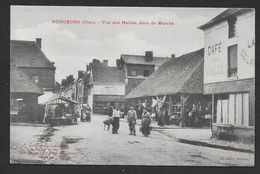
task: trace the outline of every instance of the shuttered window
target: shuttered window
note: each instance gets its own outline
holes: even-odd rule
[[[234,125],[238,125],[249,126],[249,94],[247,93],[241,93],[237,94],[229,94],[229,95],[228,99],[224,98],[219,98],[217,101],[217,123],[229,124]]]

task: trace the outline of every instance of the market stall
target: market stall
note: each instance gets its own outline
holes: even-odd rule
[[[76,108],[79,104],[78,102],[67,98],[62,96],[57,95],[53,95],[53,96],[49,98],[47,102],[45,104],[45,111],[43,121],[43,123],[54,125],[66,125],[77,124],[77,118],[79,117],[79,113]]]

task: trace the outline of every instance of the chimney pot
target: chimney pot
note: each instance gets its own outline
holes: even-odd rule
[[[106,66],[108,66],[108,60],[103,60],[103,64]]]
[[[43,39],[39,38],[36,38],[36,43],[41,50],[41,40]]]
[[[151,51],[145,51],[145,57],[147,61],[149,61],[153,60],[153,52]]]
[[[175,58],[175,54],[171,54],[171,58]]]

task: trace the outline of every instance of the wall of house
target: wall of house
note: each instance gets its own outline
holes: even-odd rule
[[[112,84],[94,84],[93,94],[98,95],[125,95],[125,84],[121,83],[114,84],[110,83]]]
[[[87,105],[88,103],[91,108],[93,112],[93,85],[91,85],[90,87],[89,85],[88,92],[87,103]]]
[[[125,88],[126,95],[132,91],[135,88],[142,82],[148,77],[144,77],[144,70],[148,70],[150,72],[149,76],[154,70],[155,72],[155,66],[153,65],[144,65],[132,64],[128,64],[124,66],[124,70],[126,75],[125,84],[126,85]],[[136,70],[137,74],[136,76],[131,76],[130,73],[132,70]]]
[[[38,117],[38,95],[33,93],[19,93],[15,94],[11,94],[11,100],[22,99],[24,104],[24,109],[20,110],[17,111],[19,112],[13,113],[11,111],[10,116],[10,121],[13,122],[26,122],[37,123],[41,122]]]
[[[55,85],[55,69],[43,68],[28,68],[20,67],[23,71],[28,77],[33,78],[33,76],[38,76],[38,85],[45,90],[46,89],[48,89],[53,90]]]
[[[205,30],[205,49],[204,56],[205,54],[204,65],[204,84],[218,82],[251,78],[255,77],[255,12],[251,12],[241,15],[237,16],[236,27],[236,36],[232,38],[228,39],[228,22],[226,21],[220,23],[210,28]],[[238,69],[236,78],[228,78],[228,46],[235,45],[233,44],[238,44],[237,51],[237,63]]]
[[[220,139],[235,140],[247,142],[253,142],[254,138],[255,114],[255,45],[255,12],[251,11],[237,16],[236,25],[236,35],[229,39],[229,28],[228,21],[224,21],[213,26],[205,30],[204,68],[204,94],[215,94],[214,106],[215,110],[213,115],[214,121],[212,128],[212,136]],[[230,78],[228,74],[228,46],[237,45],[237,73]]]
[[[150,73],[150,74],[155,70],[155,66],[153,65],[146,65],[132,64],[128,64],[127,67],[127,76],[131,76],[130,73],[132,70],[136,70],[137,74],[137,77],[141,76],[142,78],[144,75],[144,70],[148,70]]]
[[[79,81],[76,86],[77,86],[77,88],[76,93],[77,91],[76,96],[77,100],[79,103],[83,103],[84,91],[84,82],[83,81]]]

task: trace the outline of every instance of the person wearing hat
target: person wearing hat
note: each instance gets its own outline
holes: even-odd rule
[[[127,114],[127,118],[129,127],[130,135],[133,135],[131,134],[136,135],[136,131],[135,127],[137,116],[136,112],[132,106],[131,105],[130,109]]]

